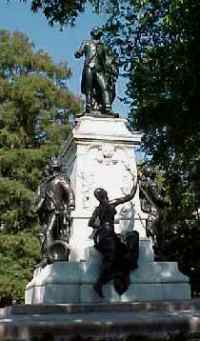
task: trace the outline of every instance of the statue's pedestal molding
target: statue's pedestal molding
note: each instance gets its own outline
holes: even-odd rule
[[[139,232],[140,244],[138,268],[130,276],[130,285],[127,291],[120,296],[116,293],[111,282],[103,288],[105,299],[100,299],[92,288],[100,271],[101,257],[93,246],[93,241],[89,237],[92,231],[88,224],[88,220],[98,203],[93,194],[94,190],[98,187],[104,188],[108,193],[109,199],[121,197],[130,192],[132,186],[133,178],[137,173],[135,153],[136,147],[140,144],[141,134],[130,130],[125,119],[101,118],[85,117],[79,119],[66,143],[63,158],[66,172],[71,181],[75,193],[76,203],[76,208],[73,214],[73,220],[70,243],[71,254],[69,262],[56,262],[36,271],[32,280],[26,287],[26,303],[31,304],[44,303],[42,304],[93,303],[126,302],[155,300],[190,299],[190,290],[189,279],[178,271],[176,262],[154,262],[152,243],[146,236],[145,223],[141,209],[138,190],[131,201],[118,207],[117,222],[115,226],[115,231],[124,234],[134,229]]]

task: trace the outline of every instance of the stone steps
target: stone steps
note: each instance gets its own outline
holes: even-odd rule
[[[103,340],[108,341],[115,340],[121,340],[126,337],[131,339],[145,337],[141,340],[156,340],[169,341],[179,336],[178,340],[188,340],[196,337],[199,341],[200,329],[200,300],[184,300],[186,301],[172,300],[171,301],[155,302],[155,301],[127,303],[72,305],[74,304],[62,305],[16,305],[2,309],[0,309],[0,341],[14,340],[27,341],[38,340],[59,341],[84,340],[91,337],[91,340]]]

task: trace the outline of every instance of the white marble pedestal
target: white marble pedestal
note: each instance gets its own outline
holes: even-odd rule
[[[127,121],[123,119],[104,118],[82,117],[78,122],[66,144],[64,155],[64,164],[66,173],[71,180],[75,192],[76,202],[76,208],[73,214],[73,222],[70,243],[71,254],[69,262],[56,262],[36,271],[31,282],[27,285],[25,303],[30,304],[47,304],[119,302],[127,302],[153,300],[190,299],[190,288],[188,278],[179,272],[176,263],[170,262],[154,262],[152,247],[151,241],[146,238],[145,224],[141,210],[138,190],[132,201],[118,207],[117,218],[120,222],[115,227],[116,232],[125,233],[134,229],[138,231],[140,236],[139,267],[130,275],[131,283],[126,293],[120,296],[116,293],[111,283],[104,287],[105,298],[101,299],[95,294],[93,287],[99,272],[101,257],[93,247],[93,242],[89,237],[91,230],[88,226],[88,220],[98,203],[93,194],[95,188],[102,187],[107,191],[110,199],[120,197],[130,192],[132,185],[132,177],[137,174],[135,154],[135,149],[140,142],[140,133],[130,131],[127,125]]]
[[[127,291],[121,296],[116,293],[113,287],[112,282],[105,286],[103,290],[105,296],[103,299],[98,297],[93,289],[93,286],[97,278],[101,261],[101,256],[92,248],[87,250],[89,254],[89,261],[75,262],[56,262],[42,269],[38,269],[35,273],[32,281],[26,286],[26,295],[25,300],[26,304],[66,304],[71,303],[75,304],[106,303],[132,302],[137,301],[162,300],[180,300],[191,299],[190,287],[188,278],[178,271],[176,262],[153,262],[153,254],[151,246],[151,241],[147,240],[140,240],[140,253],[138,269],[132,272],[130,278],[130,285]]]
[[[140,144],[141,134],[137,132],[130,131],[127,125],[127,120],[118,118],[96,118],[87,116],[81,118],[74,129],[66,144],[64,154],[64,163],[65,171],[70,179],[75,192],[76,200],[76,208],[73,214],[73,224],[70,242],[71,250],[70,260],[73,261],[87,260],[86,250],[93,245],[93,241],[89,239],[92,229],[88,227],[88,220],[98,203],[94,196],[94,191],[97,187],[101,187],[107,190],[110,199],[120,197],[130,192],[132,185],[132,179],[133,175],[137,176],[135,149]],[[139,196],[138,190],[132,201],[118,207],[118,213],[116,218],[120,221],[115,226],[116,232],[124,233],[133,229],[138,230],[141,238],[145,238],[146,233],[141,221],[141,214]]]

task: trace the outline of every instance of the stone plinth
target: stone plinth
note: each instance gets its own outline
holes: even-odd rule
[[[190,287],[188,278],[179,272],[177,268],[177,263],[173,262],[153,262],[153,254],[151,245],[151,241],[140,241],[140,253],[138,269],[132,272],[130,276],[130,285],[127,291],[121,296],[117,294],[111,282],[103,288],[105,297],[102,299],[97,296],[93,288],[93,286],[97,278],[101,264],[101,256],[93,247],[87,250],[89,261],[75,262],[56,262],[42,269],[38,269],[35,273],[32,281],[27,285],[25,302],[28,304],[55,304],[79,303],[83,304],[96,303],[112,303],[155,300],[191,299]]]

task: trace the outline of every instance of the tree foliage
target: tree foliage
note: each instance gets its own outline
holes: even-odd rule
[[[0,266],[0,305],[11,304],[15,300],[18,302],[23,302],[25,286],[26,286],[28,281],[32,278],[34,266],[39,260],[39,241],[37,237],[33,233],[33,231],[22,231],[15,234],[1,233],[0,244],[0,255],[1,259]]]
[[[71,72],[66,63],[55,64],[49,55],[43,51],[37,51],[34,46],[24,34],[17,32],[11,33],[1,30],[0,35],[0,123],[1,127],[0,140],[0,206],[1,248],[3,262],[0,273],[0,280],[1,294],[5,288],[6,293],[12,288],[14,297],[19,298],[23,291],[16,286],[15,273],[12,269],[16,268],[17,274],[25,279],[20,284],[29,278],[25,275],[30,273],[30,268],[38,258],[39,250],[36,238],[36,218],[31,210],[34,192],[42,175],[43,168],[50,156],[59,152],[62,143],[66,138],[69,131],[68,116],[79,111],[80,104],[78,99],[68,90],[66,81],[70,77]],[[24,253],[27,263],[26,267],[23,259],[16,265],[18,255],[16,248],[21,248],[20,253]],[[29,252],[31,259],[28,261]],[[6,274],[3,275],[3,268]],[[10,285],[5,284],[10,281]],[[10,246],[7,246],[8,241]]]
[[[106,13],[112,13],[118,5],[119,0],[60,0],[31,0],[31,10],[35,13],[40,11],[44,14],[50,25],[54,25],[57,24],[61,27],[68,24],[74,25],[78,16],[85,11],[87,5],[91,5],[97,13],[103,12]],[[12,2],[14,0],[7,0],[8,2]],[[27,0],[22,1],[29,3]],[[23,0],[18,0],[21,1]]]

